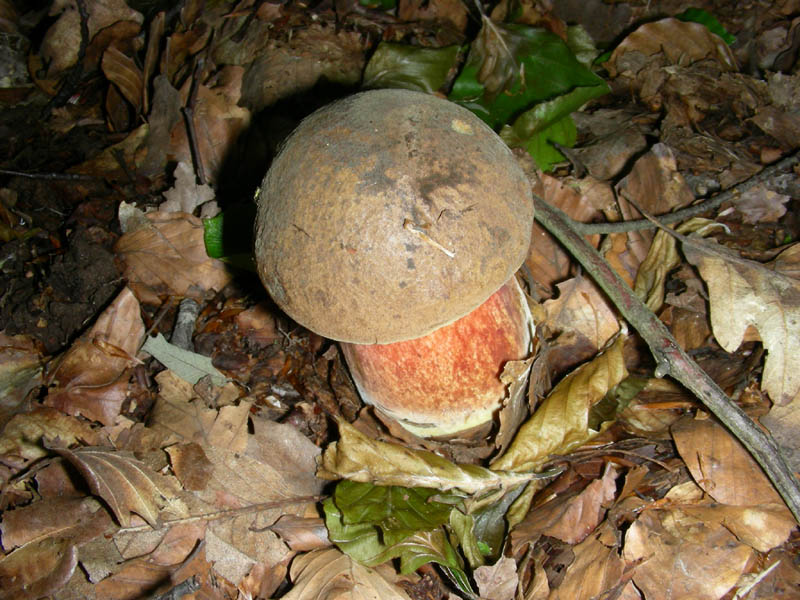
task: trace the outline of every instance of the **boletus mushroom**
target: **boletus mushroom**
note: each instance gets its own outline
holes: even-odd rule
[[[255,233],[255,254],[260,278],[276,303],[292,318],[317,334],[339,341],[351,373],[363,400],[377,407],[417,435],[449,437],[492,420],[507,392],[499,377],[506,362],[525,358],[531,350],[532,322],[525,297],[514,275],[527,255],[533,219],[533,203],[528,180],[504,142],[490,128],[468,110],[438,97],[404,90],[377,90],[359,93],[318,110],[299,124],[276,156],[260,188]]]

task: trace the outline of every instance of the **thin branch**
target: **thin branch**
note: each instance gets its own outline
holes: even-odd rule
[[[757,185],[765,182],[780,172],[791,168],[800,161],[800,153],[796,152],[763,169],[754,175],[714,197],[695,205],[690,206],[672,213],[665,214],[658,217],[660,223],[667,225],[677,223],[702,214],[719,206],[723,203],[737,198]],[[584,235],[618,233],[648,229],[655,227],[648,219],[640,219],[611,223],[585,223],[573,222],[573,228],[579,233]]]
[[[773,438],[755,424],[689,356],[677,343],[666,327],[636,295],[592,246],[588,244],[579,232],[575,222],[561,211],[535,197],[535,217],[551,234],[559,240],[605,292],[623,316],[638,332],[648,345],[657,363],[656,376],[670,375],[694,393],[699,400],[722,422],[747,449],[769,478],[798,522],[800,522],[800,485],[782,456]]]

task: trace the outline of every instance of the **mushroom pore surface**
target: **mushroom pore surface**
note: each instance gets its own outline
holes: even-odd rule
[[[403,90],[376,90],[357,94],[318,110],[302,122],[283,145],[259,189],[255,249],[259,275],[276,303],[293,319],[318,334],[339,341],[367,344],[384,344],[418,338],[459,319],[483,303],[511,277],[527,255],[533,219],[533,204],[528,180],[504,142],[476,116],[460,106],[431,95]]]

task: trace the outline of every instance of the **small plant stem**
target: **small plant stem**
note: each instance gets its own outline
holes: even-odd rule
[[[535,197],[535,217],[553,236],[557,238],[605,292],[626,320],[633,326],[648,345],[657,363],[655,374],[659,377],[670,375],[693,393],[733,434],[746,448],[762,468],[796,519],[800,523],[800,485],[782,456],[774,438],[757,426],[687,354],[678,344],[666,327],[656,316],[634,293],[601,256],[578,232],[574,222],[563,212]]]

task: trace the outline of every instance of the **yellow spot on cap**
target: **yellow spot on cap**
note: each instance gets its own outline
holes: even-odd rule
[[[451,128],[455,131],[462,134],[473,135],[474,132],[472,126],[468,123],[462,120],[458,119],[453,119],[451,122]]]

